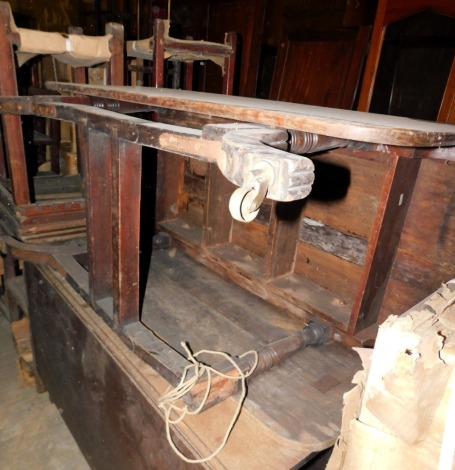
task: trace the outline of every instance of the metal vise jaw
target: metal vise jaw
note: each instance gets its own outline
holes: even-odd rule
[[[310,192],[314,178],[314,164],[309,158],[287,152],[289,136],[288,131],[249,124],[210,124],[203,127],[203,138],[210,140],[221,140],[221,147],[224,152],[223,157],[218,160],[218,166],[225,177],[240,188],[233,193],[229,205],[231,214],[234,218],[243,222],[249,222],[255,218],[265,197],[278,201],[292,201],[305,198]]]

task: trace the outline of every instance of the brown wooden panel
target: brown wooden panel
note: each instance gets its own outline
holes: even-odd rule
[[[297,256],[295,266],[295,273],[333,292],[347,303],[352,303],[356,294],[361,276],[362,270],[361,266],[351,263],[308,244],[299,241],[297,252]]]
[[[38,202],[31,205],[18,206],[16,209],[18,214],[19,218],[24,218],[38,216],[44,216],[44,215],[57,213],[66,212],[80,211],[85,209],[85,204],[83,198],[78,198],[71,201],[45,202]]]
[[[248,223],[244,223],[236,221],[233,221],[232,234],[232,243],[262,258],[265,258],[267,251],[268,227],[254,222]]]
[[[264,277],[267,279],[275,278],[293,272],[299,234],[303,201],[299,200],[289,203],[281,203],[273,202],[272,206],[269,229],[266,252],[264,263]]]
[[[382,324],[387,319],[389,315],[400,315],[407,310],[407,305],[415,305],[415,299],[422,299],[426,298],[428,294],[424,291],[414,287],[411,287],[405,283],[391,277],[388,284],[380,314],[378,317],[378,324]]]
[[[346,331],[348,326],[351,309],[351,305],[347,304],[345,300],[341,299],[331,291],[320,286],[304,278],[294,274],[295,275],[284,276],[277,279],[267,285],[267,291],[277,296],[276,300],[272,298],[272,302],[279,307],[287,309],[286,302],[294,306],[302,310],[296,315],[308,322],[313,315],[317,318],[327,321],[334,327],[342,331]]]
[[[345,233],[367,238],[372,224],[380,195],[382,183],[387,167],[387,155],[376,152],[342,149],[338,149],[313,158],[315,165],[315,181],[311,194],[307,197],[303,211],[303,215]]]
[[[188,171],[189,163],[187,159],[185,163],[184,188],[184,193],[185,203],[194,205],[198,206],[202,209],[204,207],[206,198],[206,192],[207,178],[199,176]]]
[[[112,269],[114,320],[114,327],[121,328],[124,323],[134,320],[139,321],[139,247],[140,229],[141,185],[137,182],[141,181],[142,150],[141,146],[117,139],[113,139],[112,146],[112,231],[113,246]]]
[[[368,41],[369,33],[369,28],[320,31],[307,31],[301,36],[288,38],[280,47],[270,94],[270,99],[338,108],[352,109]]]
[[[455,16],[455,6],[451,0],[402,0],[398,1],[382,0],[381,4],[386,6],[384,15],[383,24],[389,24],[402,18],[414,15],[419,12],[425,10],[436,11],[444,15],[451,16]]]
[[[381,320],[391,311],[398,313],[407,310],[439,287],[441,283],[453,278],[455,273],[455,193],[454,189],[455,181],[455,166],[453,162],[424,160],[421,164],[421,168],[416,184],[391,275],[392,286],[386,292]],[[404,295],[400,298],[399,291],[403,287]]]
[[[43,231],[30,232],[22,229],[18,229],[19,238],[25,242],[36,244],[49,244],[60,243],[77,238],[82,239],[85,237],[86,233],[85,226],[74,224],[74,226],[64,226],[60,225],[44,226]]]
[[[183,188],[182,201],[182,211],[180,215],[187,222],[191,225],[195,224],[201,228],[201,234],[204,222],[204,218],[208,219],[209,215],[207,205],[208,201],[206,200],[209,189],[209,182],[210,164],[192,159],[185,159],[185,164]]]
[[[368,241],[368,248],[363,272],[353,309],[349,327],[351,332],[357,332],[369,326],[377,321],[387,285],[388,278],[391,272],[401,233],[420,167],[420,160],[395,156],[391,156],[389,171],[384,179],[380,203],[375,218]]]
[[[363,0],[350,7],[351,4],[345,0],[320,0],[316,2],[312,1],[290,0],[268,0],[264,28],[264,38],[263,43],[272,45],[278,47],[283,38],[283,35],[298,33],[305,29],[314,28],[316,25],[327,30],[338,27],[344,23],[343,19],[345,15],[349,13],[348,9],[355,8],[357,13],[364,10],[364,6],[368,1]]]
[[[438,117],[455,51],[455,19],[426,12],[419,14],[388,25],[383,44],[373,93],[369,111],[376,113],[404,116],[435,121]],[[432,69],[432,74],[425,73]],[[442,122],[446,120],[441,116]]]
[[[402,0],[398,2],[389,0],[379,0],[377,11],[375,18],[370,49],[368,55],[363,79],[361,87],[358,108],[361,111],[369,111],[372,99],[381,56],[388,25],[399,20],[407,17],[411,17],[422,11],[431,11],[450,16],[455,16],[455,8],[454,3],[450,0]],[[390,71],[388,75],[394,75]]]
[[[238,94],[242,96],[254,96],[255,92],[259,61],[259,54],[261,37],[263,25],[263,14],[265,6],[265,0],[229,0],[224,2],[209,1],[208,38],[212,41],[223,42],[225,31],[234,31],[241,40],[241,47],[240,66],[238,70],[239,77]],[[218,66],[207,65],[207,75],[204,91],[219,93],[222,88]]]
[[[208,173],[206,189],[204,218],[203,223],[203,239],[202,241],[205,246],[212,246],[230,241],[232,225],[233,220],[229,211],[229,200],[236,187],[235,185],[226,179],[216,165],[210,164],[208,168]]]
[[[311,219],[303,218],[300,227],[300,238],[303,242],[318,248],[326,252],[345,260],[358,265],[363,265],[367,247],[367,242],[365,239],[345,234]]]
[[[157,179],[156,212],[156,219],[158,222],[176,218],[182,209],[184,204],[183,188],[184,182],[185,158],[168,152],[159,151],[157,158]]]
[[[63,223],[71,221],[78,221],[82,226],[85,225],[85,208],[81,208],[80,210],[73,210],[66,212],[61,212],[47,213],[34,216],[30,217],[24,217],[21,221],[21,225],[24,229],[28,226],[45,224],[52,223]],[[39,227],[36,228],[39,230]]]
[[[57,217],[52,220],[47,222],[39,219],[33,224],[21,226],[18,233],[26,234],[40,234],[44,235],[46,232],[67,231],[76,229],[84,229],[85,225],[84,213],[81,212],[78,216],[74,217]]]

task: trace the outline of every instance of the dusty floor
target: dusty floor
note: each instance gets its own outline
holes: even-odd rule
[[[28,386],[21,382],[16,364],[16,356],[10,331],[10,326],[0,311],[0,468],[7,470],[54,470],[58,469],[73,470],[85,470],[90,468],[86,462],[57,409],[50,401],[47,393],[38,394],[33,386]]]

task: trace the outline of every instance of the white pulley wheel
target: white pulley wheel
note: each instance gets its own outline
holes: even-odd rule
[[[250,208],[255,196],[255,190],[253,189],[238,188],[231,196],[229,203],[229,209],[231,214],[234,219],[243,222],[250,222],[255,219],[259,211],[259,208],[251,213]]]

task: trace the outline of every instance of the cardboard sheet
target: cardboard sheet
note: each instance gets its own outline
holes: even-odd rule
[[[395,468],[415,470],[437,468],[447,470],[455,467],[454,455],[455,441],[453,437],[455,417],[455,280],[442,286],[439,290],[402,316],[390,316],[380,328],[369,368],[363,358],[364,370],[355,375],[357,386],[345,395],[342,430],[327,469],[350,470]]]

